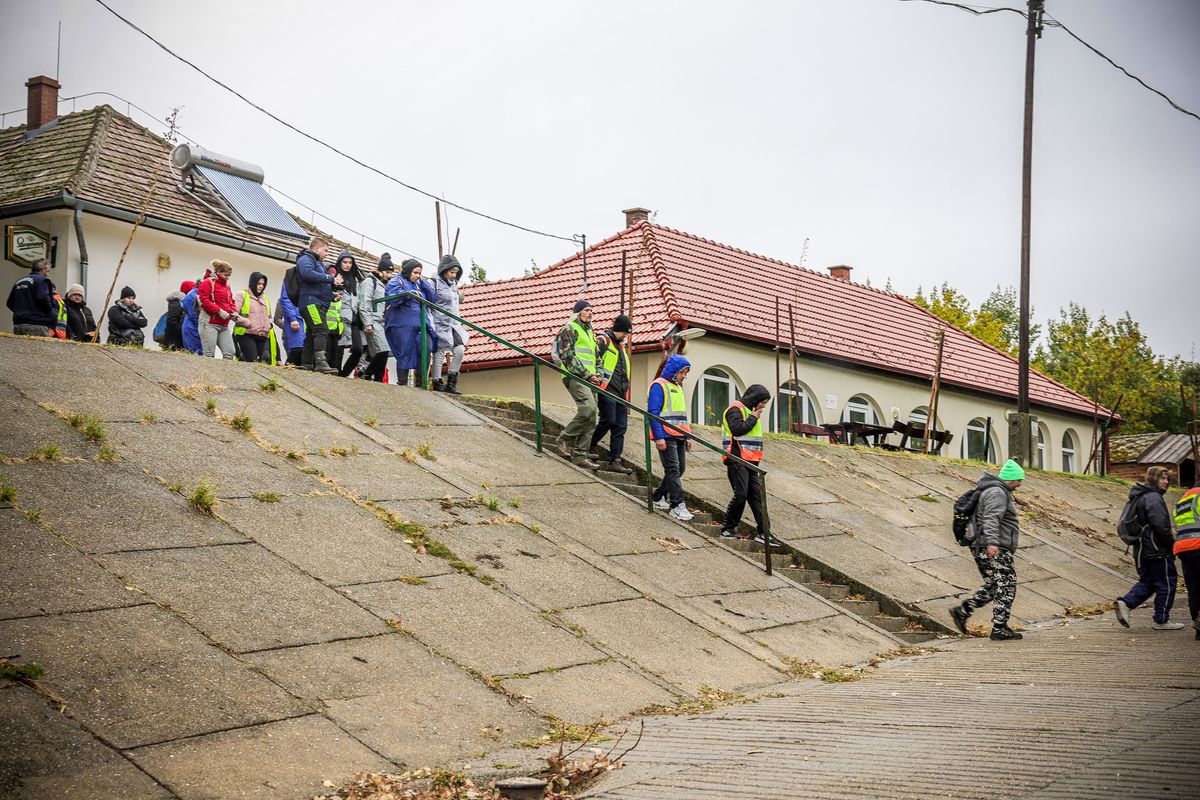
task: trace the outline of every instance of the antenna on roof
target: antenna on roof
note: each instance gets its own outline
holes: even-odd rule
[[[803,242],[802,249],[799,261],[799,266],[803,268],[804,267],[807,256],[810,238],[806,237]]]
[[[55,80],[58,81],[60,76],[61,52],[61,39],[62,23],[59,19],[58,24],[57,44],[56,61]]]
[[[172,107],[170,114],[167,116],[166,123],[168,128],[164,135],[164,139],[175,144],[177,137],[177,118],[183,106]]]

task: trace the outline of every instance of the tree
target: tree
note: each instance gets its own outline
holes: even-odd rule
[[[986,315],[1000,325],[998,340],[1002,343],[997,346],[1016,356],[1018,350],[1020,320],[1017,293],[1014,287],[1003,288],[998,285],[980,305],[977,317]],[[1041,337],[1041,325],[1031,322],[1036,313],[1031,305],[1030,314],[1029,338],[1031,345]]]
[[[467,282],[471,284],[482,283],[487,282],[487,277],[486,270],[483,266],[478,264],[474,259],[471,259],[471,267],[468,274]]]
[[[969,333],[983,341],[1007,352],[1014,352],[1004,338],[1005,324],[1003,320],[981,306],[980,310],[974,312],[968,298],[945,282],[940,286],[935,286],[931,292],[930,297],[926,298],[920,288],[912,301],[947,322]]]

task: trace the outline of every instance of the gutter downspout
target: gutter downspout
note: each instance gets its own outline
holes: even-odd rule
[[[74,209],[73,215],[74,227],[79,248],[80,268],[80,283],[84,289],[84,296],[86,297],[88,286],[88,266],[89,262],[87,249],[82,222],[82,210],[81,206],[77,204]]]

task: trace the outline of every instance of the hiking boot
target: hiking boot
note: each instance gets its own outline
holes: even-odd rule
[[[1172,631],[1181,630],[1186,626],[1182,623],[1174,622],[1168,620],[1168,621],[1160,623],[1156,622],[1151,625],[1153,630],[1162,631]]]
[[[674,518],[681,521],[690,521],[694,515],[689,511],[684,503],[680,503],[669,510],[669,515]]]
[[[337,373],[337,370],[330,365],[327,360],[326,354],[322,352],[314,355],[314,370],[319,373],[328,374]]]
[[[440,378],[437,378],[432,381],[432,391],[437,392],[441,392],[445,391],[445,384],[444,380]]]
[[[966,625],[971,613],[970,610],[959,604],[951,608],[949,612],[953,620],[955,627],[959,630],[962,635],[968,635]]]
[[[565,458],[570,459],[573,457],[573,444],[560,435],[554,442],[553,449]]]
[[[1006,626],[993,627],[989,638],[994,641],[1019,640],[1023,638],[1022,634]]]
[[[459,372],[449,372],[444,392],[456,395],[462,395],[462,392],[458,390],[457,385],[459,376]]]
[[[662,511],[668,511],[671,507],[669,502],[665,497],[654,501],[654,509]]]
[[[1197,615],[1197,617],[1193,619],[1192,626],[1197,632],[1199,639],[1200,637],[1200,615]]]
[[[578,456],[572,456],[570,460],[572,464],[590,470],[596,470],[600,469],[600,464],[583,455]]]
[[[1130,628],[1130,610],[1124,599],[1117,599],[1115,602],[1115,612],[1117,620],[1120,624],[1126,628]]]
[[[623,474],[632,474],[632,470],[619,462],[606,462],[601,468],[607,471]]]

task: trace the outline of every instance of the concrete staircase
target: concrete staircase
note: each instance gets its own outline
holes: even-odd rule
[[[836,603],[847,611],[911,644],[918,644],[934,638],[941,632],[928,630],[926,619],[883,613],[880,599],[852,593],[849,586],[805,563],[801,556],[787,544],[772,546],[771,561],[774,572]],[[754,527],[743,521],[738,532],[740,538],[721,538],[723,511],[693,496],[686,496],[694,518],[683,525],[731,550],[755,555],[760,563],[764,561],[764,546],[753,541]],[[536,442],[536,425],[534,411],[526,401],[500,399],[466,395],[455,399],[504,428],[531,442]],[[598,479],[628,494],[632,500],[643,504],[646,499],[645,469],[622,458],[622,462],[633,471],[630,475],[598,469],[592,473]],[[543,416],[543,450],[547,457],[561,458],[552,446],[563,426],[554,420]],[[608,450],[601,444],[596,451],[602,456],[607,456]]]

